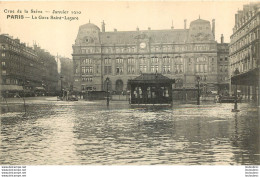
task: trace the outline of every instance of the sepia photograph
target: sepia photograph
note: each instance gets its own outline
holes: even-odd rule
[[[260,1],[254,1],[55,1],[0,1],[0,154],[1,176],[7,177],[16,170],[19,177],[26,177],[26,166],[35,166],[72,166],[76,167],[103,166],[143,167],[158,166],[180,167],[193,166],[214,166],[221,172],[220,166],[231,167],[242,166],[242,176],[258,177],[258,168],[260,164],[260,97]]]

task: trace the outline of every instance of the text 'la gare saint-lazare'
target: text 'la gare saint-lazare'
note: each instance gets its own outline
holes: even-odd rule
[[[50,11],[46,10],[44,11],[36,9],[26,10],[27,9],[23,10],[17,9],[19,10],[14,10],[4,9],[4,13],[8,14],[6,16],[7,19],[23,19],[28,18],[40,20],[69,20],[67,21],[79,20],[79,18],[80,17],[76,16],[81,14],[81,11],[77,11],[59,10],[52,10]],[[32,15],[30,16],[26,16],[30,14]],[[73,16],[67,16],[69,15],[75,15]],[[53,15],[48,15],[51,14]]]

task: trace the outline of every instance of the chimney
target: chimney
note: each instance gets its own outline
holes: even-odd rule
[[[173,23],[173,19],[172,22],[171,30],[175,29],[174,28]]]
[[[238,14],[235,14],[235,25],[237,25],[239,21],[238,18]]]
[[[137,25],[136,31],[139,31],[139,27]]]
[[[105,24],[103,19],[102,26],[102,32],[105,32]]]
[[[114,29],[114,32],[117,32],[117,29]]]
[[[150,26],[149,28],[148,26],[148,30],[151,30]]]
[[[225,43],[224,42],[224,37],[222,33],[221,35],[221,44]]]
[[[240,21],[243,15],[243,11],[239,10],[238,11],[238,20]]]
[[[213,37],[215,40],[215,19],[212,19],[212,31]]]
[[[184,23],[184,29],[186,29],[186,24],[187,20],[185,18]]]

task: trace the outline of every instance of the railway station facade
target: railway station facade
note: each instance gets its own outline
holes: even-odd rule
[[[120,93],[129,90],[128,81],[137,77],[144,73],[159,73],[171,79],[175,79],[175,83],[172,89],[196,89],[198,75],[204,91],[218,91],[220,81],[218,75],[219,69],[219,57],[223,57],[223,49],[220,56],[218,50],[218,44],[215,39],[215,19],[211,22],[200,18],[191,22],[189,28],[187,28],[187,23],[184,19],[184,29],[174,29],[173,25],[170,29],[162,30],[153,30],[149,28],[146,30],[141,30],[137,27],[135,31],[118,31],[116,30],[107,32],[105,29],[105,24],[103,21],[101,28],[91,23],[85,24],[79,27],[77,37],[73,46],[74,84],[74,90],[81,92],[93,90],[99,91],[106,90],[114,91]],[[225,56],[228,56],[228,45],[223,45],[227,52]],[[228,72],[228,61],[225,66],[227,74]],[[228,77],[220,82],[228,82]]]

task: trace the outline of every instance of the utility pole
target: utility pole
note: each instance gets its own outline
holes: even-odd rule
[[[108,90],[109,82],[109,78],[107,76],[106,81],[107,90],[106,88],[107,92],[107,108],[109,105],[109,88]]]

